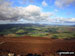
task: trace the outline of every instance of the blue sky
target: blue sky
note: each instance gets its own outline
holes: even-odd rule
[[[11,0],[9,1],[13,2],[13,7],[17,6],[18,7],[23,6],[21,7],[25,7],[29,5],[35,5],[40,7],[43,8],[43,11],[48,12],[54,12],[54,10],[58,10],[58,13],[56,13],[57,16],[61,16],[67,18],[75,18],[75,12],[74,14],[75,10],[75,6],[71,4],[69,5],[71,6],[65,7],[65,6],[62,8],[55,7],[57,6],[53,3],[55,3],[55,0],[25,0],[26,1],[18,0]],[[43,7],[42,2],[45,1],[47,4],[47,6]],[[23,4],[19,3],[21,2],[25,3]],[[33,2],[30,2],[31,1]],[[60,4],[61,4],[61,3],[60,2]]]
[[[75,0],[9,0],[8,2],[4,0],[3,1],[1,0],[0,2],[3,4],[0,4],[1,5],[0,8],[1,8],[0,11],[1,12],[0,17],[1,15],[0,21],[3,22],[3,21],[7,23],[7,22],[11,23],[9,22],[14,23],[13,22],[17,23],[21,22],[20,23],[28,21],[26,22],[30,21],[28,22],[34,22],[34,23],[38,22],[50,24],[50,23],[53,24],[51,23],[56,24],[54,23],[59,24],[60,24],[61,21],[63,25],[64,24],[75,24],[75,3],[74,5]],[[10,7],[8,7],[8,5],[13,5]],[[2,11],[3,8],[4,11]],[[7,12],[8,14],[9,15],[6,14]],[[14,16],[15,13],[15,18]],[[23,12],[24,10],[24,14]],[[27,14],[28,13],[30,14]],[[12,22],[11,21],[12,19]]]

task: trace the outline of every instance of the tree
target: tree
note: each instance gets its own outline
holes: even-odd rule
[[[52,39],[58,39],[58,35],[54,35],[53,34]]]

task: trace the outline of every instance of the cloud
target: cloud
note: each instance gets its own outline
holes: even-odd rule
[[[66,18],[60,17],[56,17],[55,19],[56,21],[54,22],[59,23],[75,23],[75,18]]]
[[[42,8],[39,7],[34,5],[30,5],[26,7],[12,7],[10,3],[9,2],[5,2],[1,4],[0,7],[0,20],[7,20],[16,21],[20,19],[24,19],[24,20],[37,22],[42,21],[47,21],[48,20],[51,15],[52,17],[52,13],[50,12],[42,12]]]
[[[55,3],[56,6],[60,8],[66,7],[72,5],[70,4],[74,4],[75,0],[56,0]]]
[[[66,23],[75,23],[75,18],[71,18],[63,21]]]
[[[45,2],[45,0],[42,2],[42,6],[44,6],[44,7],[49,5]]]
[[[25,7],[12,7],[12,4],[8,2],[2,2],[4,3],[0,3],[0,24],[3,23],[24,23],[28,22],[26,23],[30,22],[35,23],[35,22],[39,22],[43,23],[41,22],[54,23],[75,23],[75,18],[65,18],[61,17],[53,18],[55,17],[52,18],[51,16],[54,16],[54,13],[48,12],[44,12],[41,10],[43,9],[38,6],[34,5],[29,5]],[[55,12],[58,12],[57,8],[56,10],[55,8]]]
[[[19,16],[17,12],[19,12],[15,9],[17,8],[12,8],[10,3],[9,2],[5,2],[1,4],[0,7],[0,20],[11,20],[15,19]]]

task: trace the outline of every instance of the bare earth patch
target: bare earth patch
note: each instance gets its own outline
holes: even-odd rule
[[[6,53],[7,54],[9,52],[17,54],[28,55],[26,54],[31,53],[35,54],[35,53],[43,55],[41,56],[46,55],[44,56],[48,55],[53,55],[51,54],[56,55],[57,55],[57,51],[61,50],[66,51],[73,51],[74,53],[75,49],[75,40],[69,40],[55,39],[44,38],[46,37],[42,38],[44,37],[35,37],[25,36],[23,37],[14,38],[6,37],[0,37],[0,53],[3,54],[1,53]]]

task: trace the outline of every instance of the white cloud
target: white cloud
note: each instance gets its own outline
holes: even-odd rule
[[[15,21],[16,19],[16,21],[20,19],[24,19],[24,20],[37,22],[42,21],[47,21],[48,20],[51,15],[52,17],[52,13],[50,12],[42,12],[42,9],[39,7],[34,5],[30,5],[26,7],[12,7],[11,8],[10,3],[4,3],[0,5],[0,20],[11,20]]]
[[[41,12],[41,8],[37,6],[33,5],[29,5],[29,6],[25,8],[27,12],[32,13],[40,13]]]
[[[44,6],[44,7],[49,5],[45,2],[45,0],[42,2],[42,6]]]
[[[61,21],[63,24],[64,22],[73,22],[74,23],[75,22],[75,18],[70,18],[70,19],[62,18],[62,17],[58,17],[54,19],[54,18],[51,18],[51,16],[54,16],[54,14],[50,12],[44,12],[42,11],[42,8],[39,7],[39,6],[36,6],[36,5],[30,5],[25,7],[13,7],[11,5],[9,2],[3,2],[2,4],[0,4],[0,23],[5,23],[6,22],[6,23],[24,23],[24,22],[28,22],[29,21],[29,22],[50,22],[50,23],[53,22],[54,23],[54,22],[57,22],[60,23]],[[55,9],[55,12],[57,12],[59,10]],[[19,22],[18,20],[20,20]],[[23,20],[20,19],[23,19]],[[24,21],[23,21],[24,20]]]
[[[71,18],[71,19],[68,20],[74,22],[75,22],[75,18]]]
[[[75,2],[75,0],[56,0],[55,3],[56,6],[60,8],[62,8],[70,5]]]
[[[64,20],[64,22],[69,23],[75,23],[75,18],[72,18]]]
[[[60,17],[56,17],[55,19],[56,21],[54,22],[61,23],[75,23],[75,18],[66,18]]]

